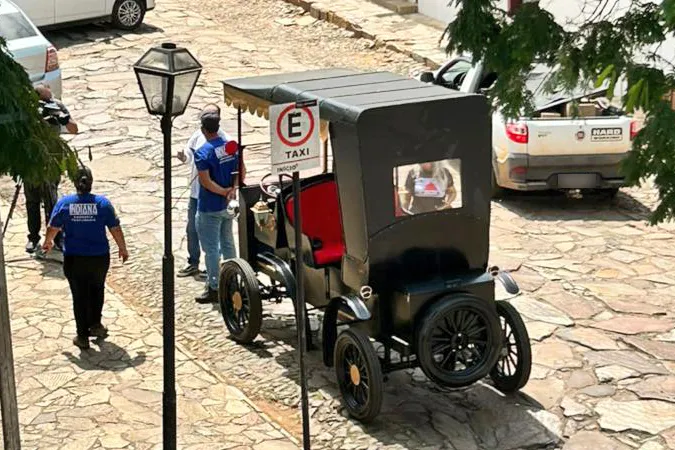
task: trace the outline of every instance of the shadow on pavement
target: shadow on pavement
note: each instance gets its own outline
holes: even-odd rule
[[[106,43],[126,35],[141,35],[155,33],[161,33],[165,30],[147,23],[143,23],[138,29],[131,31],[118,29],[107,23],[97,23],[93,24],[78,25],[54,29],[43,30],[43,34],[58,50],[72,46],[96,41]]]
[[[517,192],[513,191],[506,194],[496,202],[506,209],[525,218],[556,221],[589,219],[607,221],[621,221],[646,220],[651,213],[650,209],[638,200],[622,191],[613,199],[602,193],[594,193],[581,196],[568,195],[561,192]]]
[[[127,351],[121,347],[111,342],[99,339],[92,341],[93,346],[89,349],[80,351],[79,357],[70,352],[63,352],[70,362],[76,365],[83,370],[108,370],[114,372],[122,371],[128,368],[133,368],[142,365],[147,360],[145,352],[139,352],[137,356],[131,358]],[[99,347],[98,351],[95,346]]]

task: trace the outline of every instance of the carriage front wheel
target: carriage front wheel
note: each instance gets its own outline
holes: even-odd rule
[[[337,380],[344,404],[347,410],[352,417],[362,422],[370,422],[380,413],[383,396],[383,378],[378,357],[368,337],[361,331],[354,329],[347,329],[340,334],[335,342],[334,365],[336,372]]]
[[[218,292],[221,312],[227,328],[235,341],[241,344],[248,344],[256,338],[260,331],[262,323],[262,302],[257,278],[255,273],[247,261],[240,259],[232,259],[224,262],[221,267],[220,272]]]
[[[522,319],[516,308],[506,301],[497,301],[497,310],[502,328],[502,349],[497,363],[490,373],[490,377],[497,389],[505,393],[513,393],[525,386],[529,379],[531,368],[531,351],[529,335]]]

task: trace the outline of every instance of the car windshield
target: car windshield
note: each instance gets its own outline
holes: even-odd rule
[[[4,39],[8,41],[37,36],[37,34],[33,26],[26,20],[22,14],[18,13],[0,14],[0,34]]]

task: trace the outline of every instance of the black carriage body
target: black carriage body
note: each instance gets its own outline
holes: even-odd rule
[[[467,292],[491,301],[494,297],[493,277],[486,273],[489,252],[491,149],[491,124],[487,100],[482,96],[456,92],[389,73],[357,73],[349,70],[333,69],[225,81],[226,103],[261,113],[271,104],[318,100],[322,122],[328,120],[335,172],[303,179],[303,191],[326,182],[336,182],[338,197],[336,203],[344,247],[340,259],[321,265],[309,238],[302,243],[306,265],[305,288],[308,304],[323,308],[337,296],[358,294],[363,286],[371,286],[374,295],[365,302],[373,319],[361,324],[374,339],[397,336],[410,343],[417,317],[432,300],[450,292]],[[400,166],[446,159],[459,159],[462,207],[411,216],[397,217],[393,169]],[[256,225],[250,208],[262,197],[258,186],[242,187],[242,214],[239,219],[241,256],[258,269],[264,269],[267,260],[259,255],[273,255],[288,262],[294,244],[287,211],[290,188],[286,187],[277,201],[269,204],[275,209],[276,228],[262,229]],[[303,232],[305,219],[315,205],[306,204],[303,197]]]

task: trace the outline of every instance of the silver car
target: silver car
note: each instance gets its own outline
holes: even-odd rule
[[[39,31],[18,6],[8,0],[0,0],[0,34],[7,42],[7,48],[14,59],[23,66],[29,76],[30,80],[34,85],[41,83],[48,85],[56,98],[61,98],[62,88],[62,76],[56,49]]]

